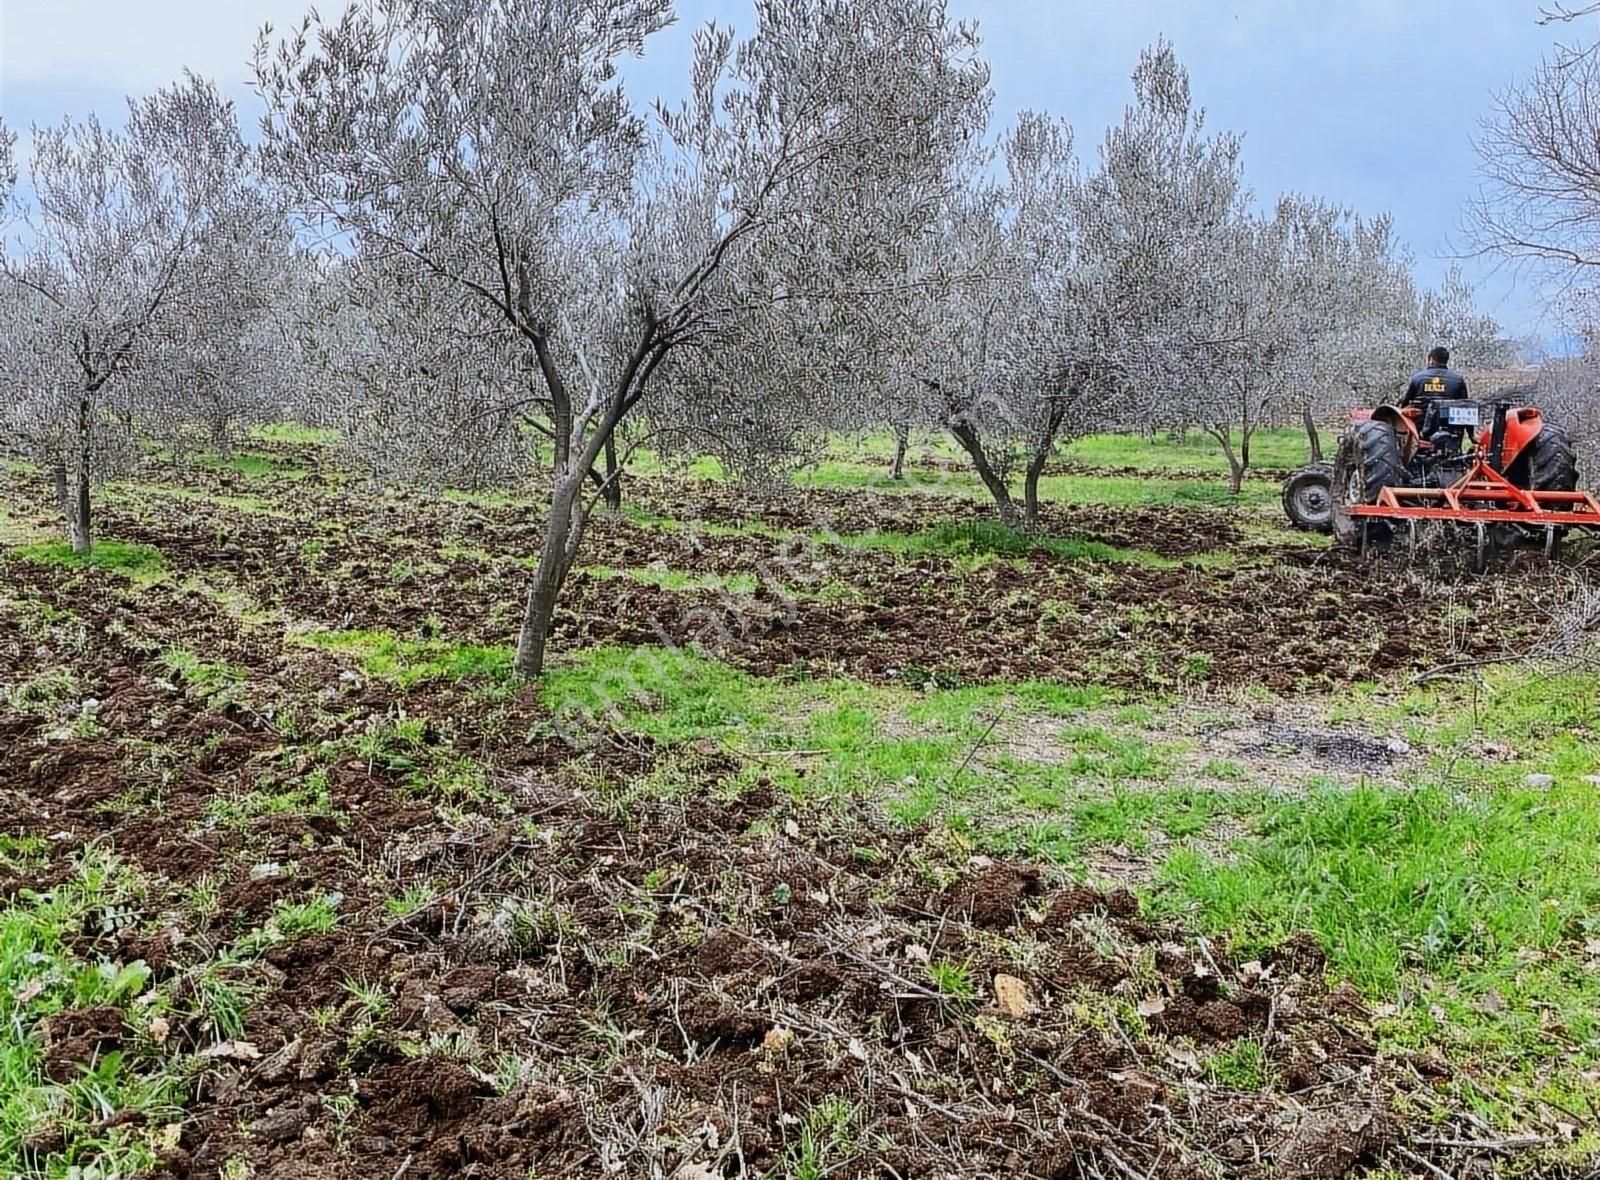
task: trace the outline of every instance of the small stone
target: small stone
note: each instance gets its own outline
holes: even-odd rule
[[[1526,776],[1524,782],[1526,786],[1536,789],[1547,789],[1554,786],[1556,782],[1555,776],[1544,773],[1534,773]]]
[[[1387,740],[1386,749],[1392,756],[1403,757],[1413,753],[1413,746],[1403,738],[1395,737]]]
[[[775,1055],[784,1053],[795,1043],[796,1035],[793,1030],[779,1026],[771,1029],[764,1037],[761,1048],[763,1052]]]
[[[1008,1018],[1015,1020],[1023,1020],[1032,1014],[1036,1009],[1026,984],[1022,979],[1006,974],[997,974],[994,980],[994,989],[997,1005]]]
[[[204,1059],[229,1059],[245,1061],[259,1060],[262,1056],[261,1052],[253,1043],[245,1041],[224,1041],[199,1052],[197,1056]]]
[[[1588,775],[1583,777],[1582,781],[1587,785],[1594,786],[1600,786],[1600,775]]]

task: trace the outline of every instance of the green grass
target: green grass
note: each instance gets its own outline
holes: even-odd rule
[[[298,482],[307,479],[311,473],[284,456],[263,452],[239,451],[226,460],[210,455],[199,457],[197,465],[206,468],[232,471],[255,481],[285,480]]]
[[[157,578],[163,571],[162,554],[154,546],[104,540],[95,543],[89,553],[76,553],[68,542],[41,542],[19,546],[12,551],[15,557],[38,564],[107,570],[139,579]]]
[[[259,788],[238,796],[218,796],[208,805],[207,814],[212,820],[229,827],[244,828],[257,819],[280,816],[313,817],[336,817],[338,813],[333,805],[326,772],[322,770],[311,771],[301,782],[276,789]]]
[[[181,648],[171,648],[162,654],[161,663],[171,673],[178,678],[189,693],[215,707],[222,707],[237,701],[248,677],[246,669],[220,661],[205,661],[192,652]]]
[[[1228,466],[1222,447],[1212,436],[1193,430],[1179,441],[1162,435],[1151,438],[1127,434],[1097,434],[1078,439],[1057,450],[1059,459],[1097,467],[1205,471],[1226,475]],[[1309,447],[1304,431],[1297,428],[1261,430],[1252,439],[1252,465],[1267,468],[1297,467],[1309,461]],[[837,459],[889,466],[896,448],[893,433],[888,429],[837,439],[829,453]],[[915,431],[907,457],[912,461],[927,458],[964,464],[967,456],[944,431]],[[1328,443],[1330,431],[1324,430],[1324,443]]]
[[[0,1176],[132,1176],[152,1168],[158,1159],[152,1131],[175,1118],[184,1088],[177,1074],[133,1044],[107,1051],[60,1079],[47,1076],[39,1023],[55,1014],[105,1005],[121,1010],[135,1029],[148,1020],[135,1009],[149,989],[150,971],[144,964],[93,955],[86,931],[104,935],[137,898],[140,885],[130,872],[110,855],[89,848],[81,856],[71,879],[46,893],[22,892],[0,911],[0,1055]]]
[[[1243,1092],[1252,1092],[1264,1089],[1272,1080],[1272,1068],[1261,1042],[1253,1039],[1245,1039],[1236,1042],[1210,1056],[1205,1062],[1206,1073],[1212,1084],[1225,1089]]]
[[[1122,507],[1164,506],[1267,509],[1278,504],[1280,494],[1275,484],[1265,481],[1248,481],[1239,496],[1231,496],[1221,474],[1214,481],[1191,478],[1067,475],[1054,475],[1041,478],[1038,491],[1043,504],[1093,504]],[[885,470],[852,462],[826,461],[795,475],[796,485],[809,488],[869,488],[891,494],[951,497],[989,501],[990,495],[976,476],[965,471],[909,472],[903,481],[892,481]],[[1013,490],[1020,500],[1020,485]]]
[[[1076,538],[1033,535],[1006,527],[998,522],[943,522],[930,529],[914,534],[876,532],[844,535],[838,539],[848,547],[918,555],[932,554],[956,557],[987,556],[1023,558],[1036,553],[1049,555],[1064,561],[1097,561],[1136,564],[1154,568],[1175,568],[1183,564],[1148,551],[1122,548],[1103,543]]]
[[[0,702],[19,713],[34,716],[48,716],[59,713],[80,694],[81,687],[75,674],[68,668],[45,669],[11,687],[0,685]]]
[[[338,430],[315,428],[296,423],[275,423],[255,427],[248,432],[251,438],[264,442],[297,445],[331,446],[339,442],[342,436]]]
[[[1179,441],[1162,434],[1149,439],[1133,435],[1102,434],[1077,440],[1061,450],[1062,458],[1072,462],[1101,467],[1132,467],[1157,471],[1165,469],[1214,471],[1223,476],[1229,471],[1226,457],[1218,440],[1199,431],[1192,431]],[[1310,461],[1309,444],[1304,431],[1299,429],[1273,429],[1258,431],[1252,438],[1251,451],[1252,467],[1272,469],[1296,468]],[[1324,444],[1328,444],[1330,432],[1324,429]]]
[[[1348,790],[1322,790],[1303,800],[1283,801],[1265,817],[1261,839],[1241,845],[1230,864],[1188,852],[1175,855],[1164,874],[1168,887],[1195,905],[1208,924],[1265,947],[1304,927],[1317,932],[1341,972],[1372,993],[1393,992],[1408,969],[1435,970],[1470,966],[1474,972],[1517,971],[1516,953],[1523,948],[1550,950],[1583,934],[1582,921],[1600,899],[1600,877],[1591,850],[1600,838],[1600,811],[1593,806],[1593,788],[1505,789],[1465,796],[1435,786],[1401,794],[1377,786]]]
[[[146,496],[192,503],[201,503],[246,515],[259,516],[285,520],[296,519],[295,514],[278,507],[264,497],[221,494],[204,490],[159,484],[143,483],[138,485],[118,485],[108,490],[115,498],[130,501]]]
[[[726,574],[705,573],[649,567],[625,569],[598,565],[585,567],[584,572],[603,581],[625,578],[671,592],[722,591],[736,595],[747,595],[754,592],[758,584],[758,578],[752,574]]]
[[[442,639],[404,639],[387,632],[368,630],[310,632],[295,636],[296,640],[311,646],[353,657],[367,676],[405,688],[436,680],[504,683],[512,678],[513,651],[510,647],[461,644]]]
[[[1151,898],[1158,910],[1228,936],[1245,955],[1271,946],[1299,929],[1311,930],[1327,950],[1332,973],[1396,1009],[1385,1035],[1402,1045],[1442,1044],[1473,1056],[1480,1066],[1471,1098],[1502,1120],[1530,1092],[1560,1101],[1600,1059],[1600,974],[1588,949],[1600,935],[1599,801],[1584,777],[1600,771],[1600,746],[1594,741],[1597,680],[1588,676],[1547,676],[1520,669],[1490,673],[1477,692],[1445,685],[1378,700],[1379,688],[1356,694],[1348,709],[1355,714],[1381,707],[1410,722],[1411,737],[1428,748],[1431,761],[1412,788],[1314,786],[1302,797],[1274,797],[1246,835],[1218,855],[1190,847],[1175,850],[1161,869]],[[1516,752],[1510,761],[1484,762],[1476,754],[1489,740]],[[1530,772],[1553,774],[1555,787],[1531,788],[1523,782]]]

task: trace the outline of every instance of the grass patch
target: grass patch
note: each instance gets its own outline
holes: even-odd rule
[[[67,705],[78,697],[80,690],[79,682],[75,674],[67,667],[41,671],[10,688],[0,686],[0,700],[13,710],[24,715],[46,717],[61,713]]]
[[[1067,537],[1055,537],[1025,533],[994,521],[942,522],[931,529],[912,535],[888,533],[857,534],[841,538],[845,544],[864,549],[880,549],[908,553],[930,553],[954,556],[986,555],[1021,558],[1042,552],[1066,561],[1083,560],[1137,564],[1157,568],[1173,568],[1181,564],[1148,551],[1124,549],[1104,543]]]
[[[1395,715],[1413,718],[1412,733],[1433,755],[1430,767],[1411,791],[1318,784],[1305,796],[1273,798],[1253,828],[1219,857],[1189,847],[1174,852],[1161,870],[1151,899],[1156,909],[1228,936],[1243,953],[1267,947],[1304,928],[1315,933],[1329,954],[1330,970],[1389,1007],[1383,1035],[1402,1048],[1436,1044],[1476,1058],[1480,1067],[1464,1096],[1508,1123],[1534,1098],[1580,1105],[1600,1088],[1583,1076],[1600,1065],[1600,918],[1600,865],[1593,852],[1600,835],[1600,804],[1595,787],[1583,780],[1600,766],[1594,731],[1597,681],[1588,676],[1545,676],[1502,670],[1489,674],[1489,693],[1438,686],[1383,702]],[[1509,761],[1483,762],[1475,752],[1489,739],[1517,752]],[[1555,776],[1554,787],[1529,787],[1525,776],[1534,771]],[[1355,694],[1373,704],[1381,690]]]
[[[755,574],[725,574],[705,573],[648,567],[621,569],[601,565],[586,567],[584,572],[603,581],[623,578],[671,592],[720,591],[736,595],[751,595],[759,585]]]
[[[63,1080],[48,1076],[39,1027],[44,1020],[70,1012],[108,1005],[128,1014],[130,1026],[142,1023],[134,1008],[148,992],[151,973],[145,963],[85,957],[85,932],[108,933],[139,896],[138,881],[111,855],[91,848],[83,853],[70,880],[45,893],[22,892],[0,912],[0,1024],[7,1030],[0,1042],[0,1176],[131,1176],[149,1171],[158,1162],[157,1130],[175,1118],[183,1092],[182,1080],[158,1058],[127,1047],[104,1050]]]
[[[221,494],[177,486],[157,484],[141,484],[135,489],[127,485],[121,485],[115,490],[118,497],[131,501],[141,496],[151,496],[162,499],[203,503],[209,506],[227,509],[241,514],[285,520],[297,519],[294,513],[280,509],[262,497]]]
[[[507,682],[512,678],[513,651],[510,647],[461,644],[441,639],[403,639],[388,632],[365,630],[335,632],[311,632],[296,637],[298,641],[317,648],[353,657],[368,677],[406,688],[433,680]]]
[[[1133,434],[1097,434],[1078,439],[1056,450],[1060,460],[1096,467],[1141,469],[1159,473],[1165,470],[1207,471],[1225,475],[1229,471],[1226,455],[1215,438],[1195,430],[1178,439],[1163,435],[1151,438]],[[1309,461],[1309,445],[1304,431],[1297,428],[1259,430],[1253,437],[1251,447],[1253,465],[1262,468],[1295,468]],[[835,440],[829,455],[841,460],[889,466],[897,445],[891,430],[881,430]],[[966,455],[944,431],[916,431],[907,455],[912,464],[932,459],[941,463],[966,463]]]
[[[1040,498],[1043,503],[1074,503],[1129,507],[1162,506],[1269,509],[1279,505],[1280,489],[1266,481],[1247,481],[1239,495],[1231,495],[1221,474],[1214,480],[1189,478],[1069,475],[1044,476],[1040,481]],[[869,488],[891,494],[955,497],[988,501],[991,496],[976,476],[965,471],[909,472],[904,480],[894,482],[882,468],[841,461],[827,461],[796,475],[796,485],[811,488]],[[1020,487],[1013,489],[1020,498]]]
[[[106,570],[141,579],[158,577],[164,569],[162,554],[153,546],[108,540],[97,542],[88,553],[76,553],[68,542],[42,542],[19,546],[12,553],[20,559],[38,564],[62,566],[70,568],[90,568]]]
[[[1107,434],[1094,435],[1079,439],[1060,450],[1061,457],[1067,461],[1102,467],[1127,467],[1157,471],[1165,469],[1211,471],[1225,475],[1229,469],[1225,453],[1217,439],[1198,431],[1193,431],[1178,439],[1164,435],[1148,438],[1137,435]],[[1252,467],[1270,469],[1297,468],[1310,461],[1309,445],[1305,432],[1300,429],[1271,429],[1258,431],[1251,439]]]
[[[1585,934],[1587,917],[1600,901],[1600,873],[1592,854],[1600,829],[1593,788],[1503,789],[1466,797],[1437,786],[1405,793],[1365,786],[1352,790],[1323,789],[1302,800],[1282,801],[1265,816],[1261,839],[1243,843],[1227,863],[1191,852],[1176,853],[1163,874],[1168,892],[1200,915],[1207,925],[1265,947],[1307,927],[1321,937],[1336,969],[1373,994],[1392,994],[1410,970],[1514,977],[1522,967],[1517,955],[1526,950],[1553,951]]]
[[[342,435],[338,430],[311,427],[298,423],[287,422],[262,425],[252,428],[248,436],[257,441],[290,445],[332,446],[341,441]]]
[[[207,808],[208,817],[228,827],[244,828],[257,819],[277,816],[316,817],[335,818],[338,814],[333,804],[326,772],[322,770],[311,771],[300,783],[276,790],[258,789],[239,796],[214,798]]]
[[[175,676],[193,696],[219,707],[237,701],[248,676],[246,669],[220,661],[206,661],[187,649],[171,648],[161,655],[162,666]]]

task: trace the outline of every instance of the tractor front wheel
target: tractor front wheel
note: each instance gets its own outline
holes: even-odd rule
[[[1408,481],[1397,433],[1390,424],[1375,419],[1353,423],[1343,436],[1332,470],[1332,490],[1335,502],[1332,525],[1336,540],[1345,545],[1360,544],[1364,522],[1347,511],[1351,507],[1375,503],[1384,488],[1402,486]],[[1370,540],[1388,539],[1393,527],[1386,521],[1372,519],[1365,522]]]
[[[1285,512],[1294,528],[1305,531],[1328,533],[1333,529],[1334,504],[1333,485],[1333,466],[1325,462],[1316,462],[1294,471],[1285,481],[1282,492],[1282,501]]]

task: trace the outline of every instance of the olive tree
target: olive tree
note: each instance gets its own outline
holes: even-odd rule
[[[154,425],[167,428],[172,440],[187,447],[198,437],[225,461],[232,458],[234,444],[243,429],[277,418],[292,401],[291,391],[302,366],[295,336],[298,304],[309,276],[282,211],[261,186],[236,185],[216,211],[213,226],[200,249],[184,260],[181,282],[207,299],[206,314],[164,317],[153,332],[142,363],[133,375],[139,404],[160,409]]]
[[[75,551],[92,547],[91,486],[135,459],[141,427],[168,407],[143,401],[138,392],[158,384],[151,372],[163,354],[159,336],[180,330],[195,338],[206,336],[226,302],[197,263],[236,206],[230,197],[248,182],[248,158],[232,107],[210,84],[191,77],[144,100],[130,100],[125,128],[114,129],[95,117],[33,132],[29,195],[16,211],[24,230],[9,241],[0,265],[10,343],[0,354],[0,376],[10,393],[0,413],[5,431],[49,471]]]
[[[554,458],[543,544],[526,599],[514,666],[525,676],[540,673],[557,604],[584,537],[597,469],[609,483],[621,469],[605,459],[625,422],[638,421],[674,359],[715,355],[796,314],[774,308],[845,299],[860,276],[881,282],[879,259],[929,208],[946,143],[959,138],[988,85],[971,30],[951,24],[940,0],[759,0],[753,34],[741,40],[715,24],[696,33],[688,99],[676,108],[658,103],[651,121],[626,98],[616,66],[673,18],[669,0],[356,0],[336,22],[315,16],[277,44],[265,33],[254,61],[264,103],[263,151],[306,215],[344,239],[365,264],[401,269],[427,300],[439,300],[453,341],[438,359],[454,368],[451,384],[490,380],[500,387],[503,431],[544,432]],[[758,420],[787,395],[750,372],[744,381],[712,383],[705,395],[726,401],[726,422]]]
[[[1057,445],[1100,426],[1104,399],[1113,388],[1106,345],[1115,307],[1103,258],[1089,251],[1095,198],[1083,182],[1066,122],[1025,111],[1001,142],[1002,180],[991,184],[978,175],[954,192],[911,260],[920,285],[916,298],[889,300],[877,320],[890,328],[879,345],[898,358],[883,384],[886,415],[897,426],[913,422],[945,429],[961,448],[1008,526],[1035,529],[1040,518],[1039,481]],[[1018,506],[1011,484],[1020,469],[1024,501]]]

